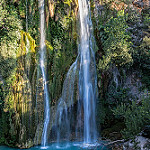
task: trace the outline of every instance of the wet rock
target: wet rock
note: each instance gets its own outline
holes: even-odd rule
[[[42,122],[38,124],[37,127],[34,139],[34,145],[39,145],[41,143],[41,139],[43,130],[43,122]]]
[[[16,144],[17,147],[21,149],[26,149],[34,146],[32,139],[28,139],[25,143]]]
[[[122,136],[120,132],[120,131],[124,129],[125,126],[123,122],[119,123],[121,122],[119,122],[113,125],[112,126],[111,128],[107,128],[103,130],[102,130],[101,134],[102,136],[114,141],[122,138]]]
[[[142,0],[135,0],[133,3],[133,5],[139,8],[141,8],[145,5],[144,4]]]
[[[29,148],[33,146],[33,142],[30,138],[26,143],[24,148]]]
[[[123,150],[137,150],[135,149],[142,150],[150,150],[150,139],[146,138],[142,136],[137,136],[134,140],[130,140],[124,143],[123,146]]]

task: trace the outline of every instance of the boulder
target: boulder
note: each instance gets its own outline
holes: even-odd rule
[[[146,138],[142,136],[137,136],[134,140],[130,140],[124,143],[123,146],[123,150],[136,150],[134,149],[143,150],[150,150],[150,139]]]
[[[148,126],[145,126],[144,130],[142,132],[142,136],[143,136],[150,139],[150,125],[146,125]]]

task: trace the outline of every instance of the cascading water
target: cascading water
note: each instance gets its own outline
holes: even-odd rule
[[[77,58],[75,62],[73,63],[68,72],[63,87],[62,95],[60,99],[58,104],[56,117],[58,121],[57,122],[57,141],[59,144],[60,140],[60,134],[62,135],[60,130],[64,124],[64,120],[68,130],[70,129],[71,117],[69,118],[68,116],[73,113],[69,111],[71,106],[73,107],[73,106],[76,102],[77,101],[73,100],[74,96],[74,89],[75,83],[74,85],[76,71],[78,68],[79,72],[79,78],[77,95],[79,95],[78,98],[77,122],[76,129],[76,136],[78,140],[83,140],[84,144],[88,144],[96,142],[97,138],[95,115],[96,108],[95,110],[96,101],[97,81],[96,71],[95,58],[93,49],[94,45],[94,38],[92,34],[92,22],[90,16],[90,7],[87,1],[88,0],[79,0],[80,25],[80,38],[79,53]],[[83,119],[84,121],[84,127],[83,126]],[[83,128],[85,129],[83,131],[82,128]],[[68,136],[69,138],[69,133]]]
[[[80,23],[80,62],[79,81],[79,100],[82,101],[84,112],[84,143],[88,144],[91,143],[96,142],[97,134],[96,129],[95,112],[96,98],[97,82],[96,69],[95,62],[95,58],[93,50],[93,44],[94,39],[92,35],[92,22],[90,16],[90,6],[87,0],[79,0],[78,3],[79,3]]]
[[[45,40],[45,25],[44,21],[45,23],[44,7],[44,0],[39,0],[40,16],[40,50],[41,48],[40,55],[40,65],[42,73],[43,80],[44,94],[45,105],[44,108],[44,124],[42,136],[42,141],[41,143],[43,147],[45,147],[47,143],[47,132],[50,119],[50,115],[49,98],[47,86],[46,80],[45,65],[44,61],[45,59],[45,53],[46,49]]]
[[[78,57],[76,60],[71,66],[67,74],[66,78],[64,82],[62,93],[62,95],[58,102],[57,110],[56,115],[56,120],[55,124],[57,127],[57,144],[59,147],[59,143],[63,140],[69,141],[70,135],[71,117],[71,112],[74,102],[74,90],[76,75],[77,67],[77,63]]]
[[[63,86],[62,95],[58,102],[58,104],[55,117],[55,121],[52,126],[56,126],[57,136],[57,146],[64,139],[68,141],[70,140],[72,121],[72,110],[74,104],[76,103],[74,89],[75,91],[75,82],[78,76],[78,88],[78,100],[77,121],[76,132],[77,138],[83,139],[84,144],[88,144],[96,142],[97,134],[96,130],[95,111],[97,83],[96,69],[94,51],[93,52],[94,43],[93,45],[94,39],[92,33],[92,22],[90,16],[90,6],[86,0],[79,0],[80,25],[80,36],[79,53],[77,58],[75,62],[71,66],[68,72]],[[45,114],[44,127],[42,137],[42,144],[45,148],[47,141],[47,132],[50,116],[49,117],[50,112],[48,94],[46,83],[46,79],[44,67],[45,47],[44,40],[45,42],[44,25],[44,0],[39,0],[40,8],[40,20],[41,24],[40,29],[41,34],[40,47],[41,47],[40,62],[43,78],[44,93],[45,103],[46,101],[45,110]],[[80,137],[78,136],[78,132],[80,132]],[[84,119],[84,127],[82,123]],[[78,74],[77,76],[77,70],[79,70]]]
[[[120,74],[119,73],[118,69],[116,68],[114,68],[113,73],[113,79],[115,84],[116,90],[117,90],[119,83],[119,82],[118,78]]]

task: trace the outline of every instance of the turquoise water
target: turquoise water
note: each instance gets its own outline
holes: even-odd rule
[[[27,149],[28,150],[40,150],[44,149],[49,150],[89,150],[87,149],[92,150],[112,150],[110,149],[109,149],[106,147],[101,143],[93,145],[85,145],[82,143],[73,142],[69,143],[62,143],[58,145],[57,143],[50,144],[49,146],[45,147],[37,146]],[[7,147],[5,146],[0,146],[0,150],[19,150],[21,149]]]

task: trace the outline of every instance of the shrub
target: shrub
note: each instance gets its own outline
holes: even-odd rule
[[[123,66],[123,65],[132,63],[131,48],[131,41],[129,32],[128,32],[125,30],[129,27],[128,26],[126,22],[126,17],[124,13],[124,11],[119,11],[116,18],[112,17],[105,25],[101,25],[100,28],[100,35],[105,55],[103,57],[99,62],[98,67],[101,69],[106,69],[109,65],[109,64],[113,63],[117,66]]]
[[[146,97],[148,98],[143,98],[143,99],[140,104],[139,102],[137,105],[136,101],[132,101],[131,105],[126,103],[121,103],[121,104],[116,107],[118,108],[113,109],[113,112],[116,118],[123,118],[125,122],[126,128],[122,131],[123,137],[129,139],[127,138],[132,138],[136,135],[141,132],[142,128],[149,123],[150,123],[150,97]]]

